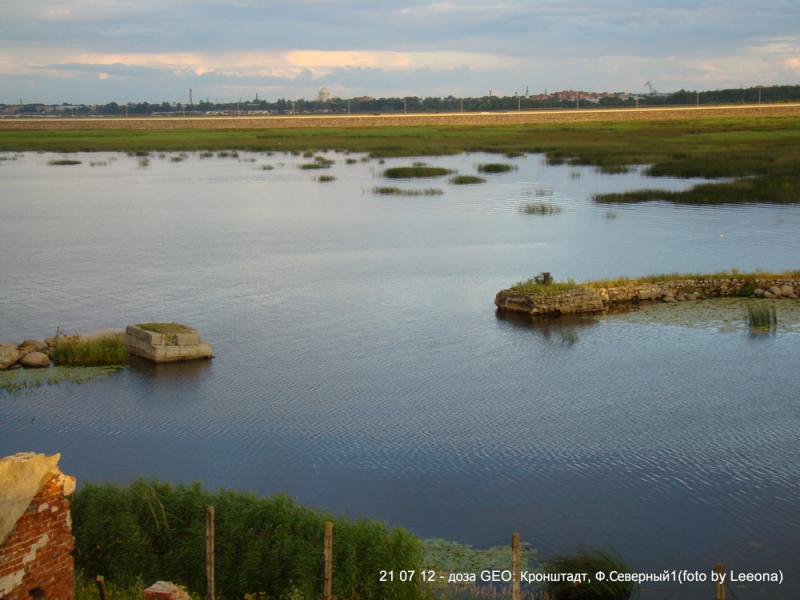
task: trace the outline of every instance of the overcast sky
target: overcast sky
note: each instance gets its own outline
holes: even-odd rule
[[[313,98],[323,85],[337,96],[462,95],[509,94],[564,89],[642,92],[648,80],[660,91],[800,83],[800,0],[741,1],[639,0],[455,0],[442,2],[361,0],[198,0],[0,0],[0,103],[32,102],[185,101],[191,86],[195,99]]]

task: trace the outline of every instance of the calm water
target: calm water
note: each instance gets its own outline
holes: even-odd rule
[[[638,569],[687,568],[709,570],[718,560],[741,570],[784,569],[783,587],[739,589],[739,597],[794,598],[800,593],[800,408],[800,334],[789,330],[756,339],[741,331],[611,316],[576,325],[533,327],[494,315],[494,292],[542,270],[577,279],[671,271],[798,268],[800,207],[682,207],[656,203],[609,208],[591,203],[592,193],[654,186],[681,189],[693,182],[596,173],[589,168],[547,167],[537,155],[512,160],[520,168],[477,186],[451,186],[445,181],[413,182],[403,187],[441,186],[443,197],[374,197],[370,189],[384,183],[377,161],[346,165],[341,154],[330,171],[301,171],[298,157],[241,154],[258,162],[192,156],[179,164],[155,157],[145,169],[125,155],[77,155],[85,164],[71,167],[46,166],[51,154],[26,154],[0,165],[0,339],[14,341],[53,334],[56,328],[87,330],[153,320],[183,320],[201,329],[218,354],[214,362],[154,367],[137,363],[115,376],[85,385],[61,385],[0,399],[0,454],[29,450],[63,453],[62,468],[82,480],[128,481],[140,475],[271,493],[284,490],[304,502],[354,516],[375,516],[428,537],[446,537],[481,546],[507,542],[513,530],[544,553],[568,550],[582,544],[614,547]],[[428,160],[467,173],[491,157],[474,154]],[[540,200],[558,203],[564,211],[549,217],[521,215],[520,204]],[[662,598],[674,591],[656,588],[642,595]],[[315,181],[320,172],[338,176],[332,184]],[[106,159],[110,164],[91,168],[87,161]],[[409,160],[392,159],[385,166],[409,164]]]

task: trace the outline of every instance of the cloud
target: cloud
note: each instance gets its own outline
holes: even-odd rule
[[[794,0],[774,0],[755,9],[745,0],[575,0],[399,0],[393,3],[364,0],[297,0],[290,3],[265,0],[30,0],[5,3],[0,9],[0,102],[14,102],[24,90],[34,90],[41,100],[101,101],[105,98],[163,100],[182,98],[187,84],[200,87],[212,97],[255,93],[295,97],[314,94],[323,83],[342,95],[485,93],[568,88],[639,91],[648,79],[662,90],[797,82],[800,57],[800,5]]]

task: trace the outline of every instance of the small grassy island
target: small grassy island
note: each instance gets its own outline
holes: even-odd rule
[[[645,276],[638,278],[623,278],[591,281],[579,284],[571,280],[560,282],[554,280],[547,272],[497,293],[494,303],[499,311],[538,316],[605,312],[615,305],[636,304],[649,301],[673,303],[699,300],[718,297],[731,297],[789,299],[797,299],[800,292],[800,271],[790,271],[779,273],[742,273],[732,271],[710,274],[683,274],[677,273]]]

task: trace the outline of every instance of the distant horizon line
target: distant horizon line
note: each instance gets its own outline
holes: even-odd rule
[[[765,90],[777,88],[799,88],[800,83],[795,84],[753,84],[746,86],[718,88],[704,90],[683,88],[666,92],[653,91],[649,92],[619,91],[593,91],[577,89],[563,89],[550,92],[546,89],[540,93],[510,94],[498,95],[489,90],[489,94],[481,95],[383,95],[373,96],[364,94],[350,97],[336,96],[331,95],[326,99],[301,96],[293,98],[287,97],[278,97],[274,99],[260,98],[258,93],[251,99],[241,98],[237,99],[206,98],[195,101],[167,100],[154,101],[148,100],[109,100],[105,102],[59,102],[25,101],[23,96],[19,102],[0,102],[0,105],[8,107],[40,105],[47,106],[103,106],[115,103],[119,105],[144,104],[157,106],[166,104],[170,105],[193,106],[203,104],[221,105],[243,103],[311,102],[349,101],[398,100],[408,99],[473,100],[492,98],[504,99],[521,98],[557,98],[562,95],[584,95],[588,97],[637,97],[641,99],[665,97],[681,93],[690,93],[703,94],[725,92],[737,90],[741,91],[759,89]],[[322,93],[327,87],[323,85],[317,94]],[[192,88],[187,88],[187,96],[189,98]]]

